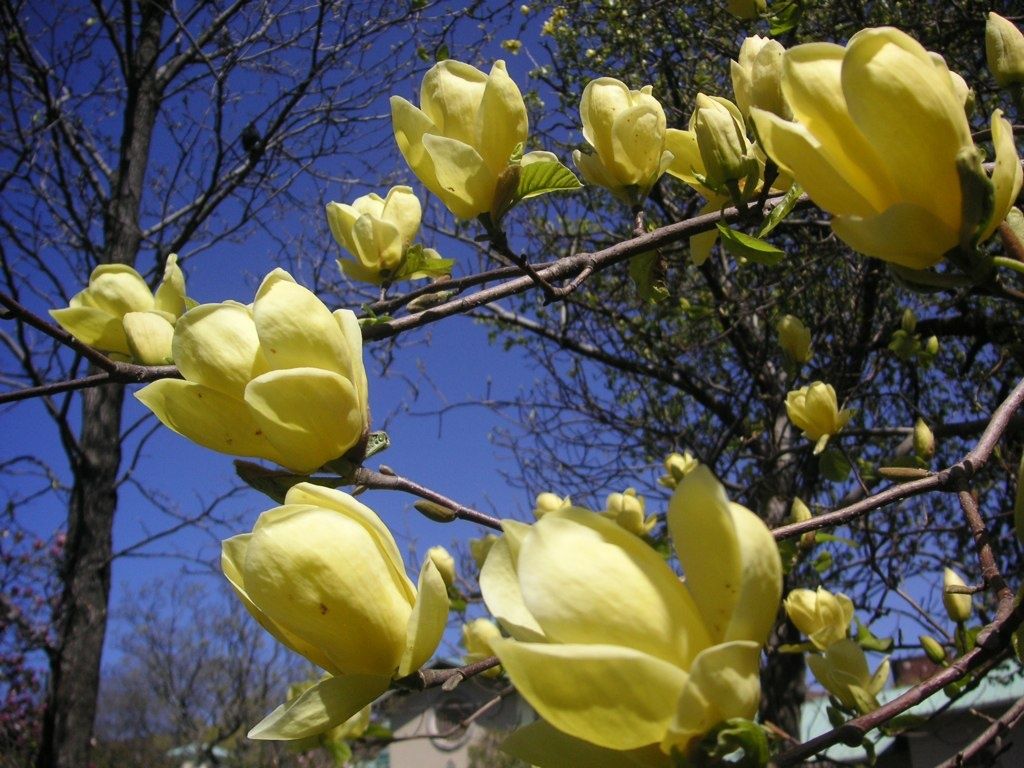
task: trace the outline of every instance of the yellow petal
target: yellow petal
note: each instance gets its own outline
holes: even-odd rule
[[[538,768],[565,768],[569,766],[585,766],[589,768],[671,768],[671,758],[654,745],[639,749],[623,751],[604,748],[561,732],[543,720],[538,720],[513,732],[501,745],[502,751]]]
[[[418,232],[421,223],[422,209],[419,199],[408,186],[395,186],[389,190],[381,213],[380,218],[392,224],[399,232],[405,246],[410,245]]]
[[[356,391],[349,381],[337,373],[317,368],[291,368],[286,370],[271,371],[252,380],[246,387],[245,400],[255,419],[279,453],[284,457],[283,465],[301,472],[311,472],[330,460],[339,457],[358,442],[364,430],[364,416],[359,406]]]
[[[374,539],[360,522],[337,510],[301,505],[287,505],[264,512],[257,521],[247,547],[242,573],[244,589],[255,605],[282,628],[321,650],[341,674],[393,675],[404,652],[408,620],[412,612],[403,585]]]
[[[294,699],[280,706],[268,715],[247,734],[249,739],[264,740],[295,740],[322,733],[346,721],[386,691],[390,683],[390,677],[362,675],[346,675],[325,678]]]
[[[699,190],[703,187],[697,182],[696,174],[705,175],[706,171],[699,150],[695,134],[691,131],[684,131],[676,129],[667,129],[665,146],[674,156],[667,172]]]
[[[469,220],[490,209],[497,180],[474,147],[460,141],[427,133],[423,138],[423,145],[432,162],[438,185],[436,189],[431,189],[457,218]]]
[[[339,363],[344,366],[341,371],[342,375],[352,383],[356,393],[360,411],[364,416],[364,422],[368,423],[368,409],[369,405],[367,387],[367,382],[362,353],[362,332],[354,312],[350,310],[338,309],[333,314],[334,318],[340,329],[343,337],[347,352]]]
[[[505,639],[492,641],[492,646],[519,692],[543,718],[560,731],[603,747],[620,750],[636,749],[660,740],[675,713],[677,703],[687,679],[687,673],[679,667],[630,648],[610,645],[564,645],[525,643]]]
[[[686,588],[653,548],[615,523],[588,510],[570,508],[551,511],[533,526],[523,540],[516,567],[525,605],[552,642],[625,646],[685,668],[698,650],[707,644],[707,636],[695,605]]]
[[[135,393],[135,397],[154,413],[165,426],[198,444],[216,451],[230,455],[263,458],[285,466],[285,458],[269,440],[244,402],[202,385],[179,380],[165,379],[150,384]]]
[[[352,230],[356,222],[362,214],[353,206],[332,201],[326,205],[325,210],[330,230],[336,242],[355,256],[361,257],[360,249],[352,235]]]
[[[646,189],[654,182],[662,154],[666,129],[666,119],[660,105],[652,97],[648,98],[616,115],[612,127],[611,141],[612,155],[606,159],[617,179],[624,184],[636,184]]]
[[[507,534],[491,546],[480,573],[480,586],[486,605],[490,611],[512,637],[525,641],[543,641],[545,637],[543,631],[524,603],[508,541]]]
[[[508,164],[511,155],[516,146],[526,141],[528,130],[528,118],[523,98],[517,85],[508,75],[503,61],[496,61],[492,68],[479,103],[479,111],[476,117],[476,133],[473,142],[493,175],[497,176]]]
[[[928,210],[911,203],[900,203],[892,206],[879,215],[865,218],[838,216],[832,220],[832,227],[837,236],[858,252],[913,269],[925,269],[939,262],[946,252],[957,245],[959,238],[956,230],[950,228],[950,223],[959,223],[959,217],[953,221],[938,218]]]
[[[698,606],[713,643],[729,640],[751,640],[762,644],[775,620],[781,595],[781,565],[777,547],[766,527],[753,513],[738,505],[730,504],[721,485],[703,464],[687,475],[673,493],[668,514],[669,529],[683,568],[689,590]]]
[[[474,145],[476,137],[476,119],[489,78],[475,67],[456,60],[448,59],[433,66],[425,75],[421,83],[420,96],[420,106],[425,115],[433,122],[441,135],[469,145]]]
[[[701,736],[722,721],[733,718],[751,718],[756,714],[760,698],[759,660],[761,644],[753,642],[733,642],[711,647],[697,656],[678,702],[676,713],[662,742],[662,749],[674,747],[684,751],[692,740]]]
[[[863,135],[850,116],[843,90],[842,73],[844,50],[841,46],[827,43],[811,43],[793,47],[786,52],[784,60],[783,92],[794,113],[794,117],[817,142],[815,151],[823,155],[820,161],[828,165],[877,212],[885,208],[896,197],[896,187],[884,160]],[[868,213],[852,208],[828,208],[834,213]],[[759,137],[764,138],[760,122],[755,118]],[[786,167],[796,156],[790,153],[785,158]],[[768,152],[778,161],[776,153]]]
[[[302,367],[316,367],[345,376],[349,371],[347,345],[330,310],[312,292],[296,283],[285,270],[276,269],[265,278],[257,292],[253,306],[253,320],[262,350],[271,369],[275,370]]]
[[[440,187],[437,179],[432,160],[422,144],[424,135],[438,130],[429,117],[406,100],[398,96],[392,96],[390,101],[393,129],[397,145],[410,168],[421,182],[434,194],[438,194]]]
[[[838,214],[854,214],[864,216],[874,214],[877,201],[863,195],[864,188],[854,186],[854,178],[857,174],[851,170],[847,160],[840,168],[832,165],[832,158],[820,141],[802,125],[785,121],[771,113],[755,108],[751,112],[763,148],[782,170],[798,179],[813,201],[826,211]]]
[[[221,304],[206,304],[195,307],[178,320],[172,345],[174,359],[182,375],[187,379],[241,400],[246,385],[250,379],[267,370],[267,364],[262,352],[249,308],[229,301]]]
[[[86,292],[94,306],[111,315],[120,316],[131,311],[146,311],[154,308],[154,297],[147,284],[134,268],[121,264],[106,264],[96,267],[92,272]]]
[[[221,563],[222,571],[246,609],[264,629],[285,646],[308,659],[321,668],[333,673],[338,672],[327,656],[301,638],[289,632],[277,624],[255,605],[244,589],[244,582],[241,571],[244,566],[246,552],[251,534],[241,534],[223,541]]]
[[[899,190],[898,199],[926,207],[957,230],[961,216],[961,196],[956,160],[960,148],[972,146],[970,131],[962,104],[953,87],[948,71],[942,72],[921,45],[904,33],[892,28],[865,29],[854,35],[847,46],[842,66],[842,85],[850,116],[870,145],[875,147]]]
[[[177,254],[168,254],[165,266],[163,278],[154,296],[155,301],[154,308],[169,313],[175,317],[182,315],[187,310],[187,303],[184,274],[177,263]]]
[[[125,314],[122,323],[131,354],[135,361],[143,365],[162,365],[172,363],[172,346],[174,327],[166,318],[155,312],[130,312]]]
[[[439,571],[429,557],[423,564],[419,577],[417,597],[407,628],[405,649],[396,674],[401,677],[416,671],[428,661],[439,645],[445,630],[450,606],[445,583]]]
[[[583,137],[594,147],[602,161],[607,162],[613,157],[612,132],[616,115],[630,106],[631,102],[630,89],[619,80],[608,77],[602,77],[588,83],[581,96],[580,109]]]
[[[62,309],[49,310],[51,317],[65,330],[81,342],[102,351],[122,354],[127,356],[131,354],[120,316],[113,316],[97,308],[89,306],[70,306]]]
[[[403,593],[411,606],[416,598],[416,590],[406,575],[404,563],[396,543],[389,529],[375,512],[352,496],[345,492],[311,483],[302,482],[295,485],[287,491],[285,504],[302,504],[316,506],[336,511],[362,525],[374,540],[377,547],[388,562],[394,583]]]
[[[994,189],[994,202],[992,218],[983,231],[980,241],[984,241],[993,234],[1005,218],[1021,189],[1024,177],[1017,151],[1011,124],[1004,118],[1001,110],[996,110],[993,114],[991,120],[992,139],[995,151],[995,165],[991,178]]]

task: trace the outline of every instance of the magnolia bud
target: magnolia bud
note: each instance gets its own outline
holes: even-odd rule
[[[944,662],[946,658],[946,650],[939,642],[929,635],[921,635],[919,638],[920,645],[929,659],[936,664],[940,664]]]
[[[811,519],[812,513],[803,500],[798,497],[794,497],[791,507],[790,518],[790,523],[799,523]]]
[[[796,363],[801,364],[807,363],[811,357],[811,332],[800,319],[792,315],[785,315],[779,321],[776,326],[779,336],[779,344],[787,356]]]
[[[456,573],[454,557],[442,546],[433,546],[427,552],[427,558],[432,561],[440,574],[446,586],[450,588],[454,584]]]
[[[954,571],[948,567],[944,569],[942,602],[949,618],[956,623],[966,622],[971,616],[973,608],[971,594],[949,591],[951,587],[966,587],[965,581]]]
[[[687,451],[681,454],[675,452],[671,454],[665,459],[664,464],[667,474],[659,478],[659,483],[664,486],[674,489],[681,480],[700,463]]]
[[[913,432],[913,442],[916,455],[923,460],[931,459],[935,452],[935,441],[934,434],[924,421],[925,420],[919,418],[916,423]]]
[[[564,508],[571,506],[571,501],[569,497],[562,497],[550,492],[543,492],[536,497],[534,511],[535,519],[539,519],[549,512]]]
[[[701,158],[704,162],[708,187],[721,189],[736,184],[747,177],[757,165],[745,132],[742,116],[737,107],[725,99],[698,94],[693,128]]]
[[[498,535],[488,533],[483,537],[479,539],[470,539],[469,544],[470,552],[478,569],[482,567],[490,550],[494,543],[498,541]]]
[[[653,526],[655,522],[654,517],[646,521],[644,515],[645,503],[643,498],[639,496],[634,488],[628,488],[622,493],[612,493],[607,497],[605,515],[614,521],[623,528],[639,536],[646,534]]]
[[[1024,83],[1024,34],[1010,21],[995,13],[990,12],[986,21],[985,36],[987,65],[998,85],[1004,87]]]
[[[916,329],[917,318],[914,311],[908,308],[904,310],[901,320],[901,329],[908,334],[913,334]]]

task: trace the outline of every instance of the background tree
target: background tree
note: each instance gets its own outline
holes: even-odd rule
[[[131,264],[156,282],[169,253],[179,252],[183,263],[215,247],[225,250],[260,231],[284,252],[300,253],[305,224],[293,218],[283,226],[280,212],[308,209],[321,183],[337,186],[365,172],[373,147],[391,136],[367,129],[366,116],[386,112],[378,103],[419,63],[413,29],[452,25],[445,9],[426,3],[365,4],[322,1],[298,8],[286,3],[217,0],[180,5],[163,0],[63,5],[60,10],[17,0],[0,2],[0,21],[5,31],[0,86],[8,106],[0,120],[0,189],[2,193],[0,276],[7,310],[20,310],[1,336],[6,402],[38,394],[39,418],[49,418],[66,456],[67,466],[40,466],[26,498],[49,492],[68,507],[52,616],[53,636],[44,644],[50,673],[38,765],[78,766],[87,764],[107,616],[112,551],[111,534],[119,493],[129,486],[146,496],[140,450],[151,430],[147,424],[123,421],[124,381],[142,381],[149,373],[66,351],[63,340],[39,332],[39,318],[50,308],[64,306],[98,264]],[[85,376],[104,378],[110,385],[73,393],[47,383]],[[324,171],[333,163],[352,175],[341,179]],[[7,472],[17,468],[17,458],[4,459]]]

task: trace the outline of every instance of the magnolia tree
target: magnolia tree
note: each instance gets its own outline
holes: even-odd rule
[[[453,262],[417,241],[423,202],[408,185],[327,207],[329,228],[346,254],[339,266],[350,278],[380,287],[372,315],[333,310],[281,268],[265,276],[251,303],[194,304],[173,255],[155,293],[130,266],[103,266],[50,324],[3,295],[8,310],[108,367],[152,382],[134,394],[169,429],[211,450],[270,463],[236,462],[241,478],[280,504],[261,515],[252,530],[224,541],[221,568],[243,605],[271,635],[324,671],[250,729],[249,738],[314,742],[364,733],[368,706],[392,688],[452,687],[474,674],[503,674],[540,717],[509,736],[502,749],[534,765],[676,766],[728,760],[750,765],[795,764],[835,744],[868,742],[876,728],[899,728],[898,716],[939,690],[954,696],[1017,650],[1021,620],[1014,579],[1001,570],[971,483],[1001,445],[1024,396],[1024,381],[1012,388],[969,453],[940,471],[913,464],[888,470],[892,483],[817,515],[793,497],[789,522],[777,525],[728,497],[728,482],[689,453],[670,454],[661,483],[672,491],[666,510],[651,510],[634,490],[610,495],[603,509],[587,509],[551,492],[538,496],[533,524],[488,516],[412,479],[366,465],[388,442],[370,423],[362,346],[524,293],[550,305],[586,293],[589,279],[683,241],[699,266],[720,242],[735,261],[784,265],[771,241],[791,212],[815,208],[829,215],[833,235],[863,258],[883,261],[906,291],[982,290],[1012,313],[1020,306],[1024,218],[1016,207],[1023,174],[1010,120],[997,109],[984,132],[972,135],[966,113],[971,85],[907,34],[889,27],[862,29],[843,46],[820,41],[789,47],[757,36],[744,40],[731,67],[734,99],[700,94],[687,129],[673,128],[651,87],[634,90],[610,74],[591,81],[579,95],[583,147],[571,158],[584,183],[609,191],[633,222],[633,236],[599,250],[531,263],[509,245],[507,213],[527,199],[578,189],[577,176],[551,152],[529,150],[527,109],[519,89],[499,60],[488,72],[445,59],[426,72],[417,105],[395,95],[390,102],[395,144],[414,175],[457,219],[474,223],[500,268],[453,278]],[[947,616],[920,645],[939,667],[928,679],[881,705],[879,695],[890,677],[886,643],[864,628],[851,632],[857,605],[838,590],[783,589],[783,573],[829,529],[886,514],[896,503],[930,493],[955,499],[975,549],[968,579],[946,568],[942,598]],[[465,665],[451,669],[430,668],[453,607],[465,606],[450,555],[436,547],[411,580],[390,530],[356,495],[365,488],[414,494],[418,511],[437,523],[470,522],[495,531],[471,544],[483,604],[491,616],[464,623]],[[779,621],[789,621],[801,639],[782,650],[802,655],[830,698],[833,729],[806,742],[758,718],[764,646]],[[837,437],[857,419],[828,381],[806,381],[784,398],[788,420],[812,454],[835,458]],[[992,75],[1019,98],[1024,76],[1024,38],[1015,23],[992,14],[984,40]],[[706,202],[698,215],[649,230],[645,214],[651,190],[665,173],[694,188]],[[809,358],[816,317],[785,316],[778,323],[779,354],[795,375]],[[963,752],[965,758],[982,749],[1021,714],[1016,704]],[[920,459],[934,452],[934,436],[923,421],[914,429],[913,450]],[[983,593],[994,611],[981,625],[973,621],[974,593]],[[729,3],[729,10],[748,19],[765,12],[763,3]],[[1017,532],[1024,536],[1023,497],[1016,503]]]

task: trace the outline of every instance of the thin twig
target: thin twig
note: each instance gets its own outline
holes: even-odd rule
[[[936,768],[958,768],[965,765],[991,743],[1000,739],[1011,731],[1024,716],[1024,698],[1019,699],[987,728],[965,747],[954,756],[939,764]],[[997,753],[1003,752],[1006,746],[1001,746]]]

